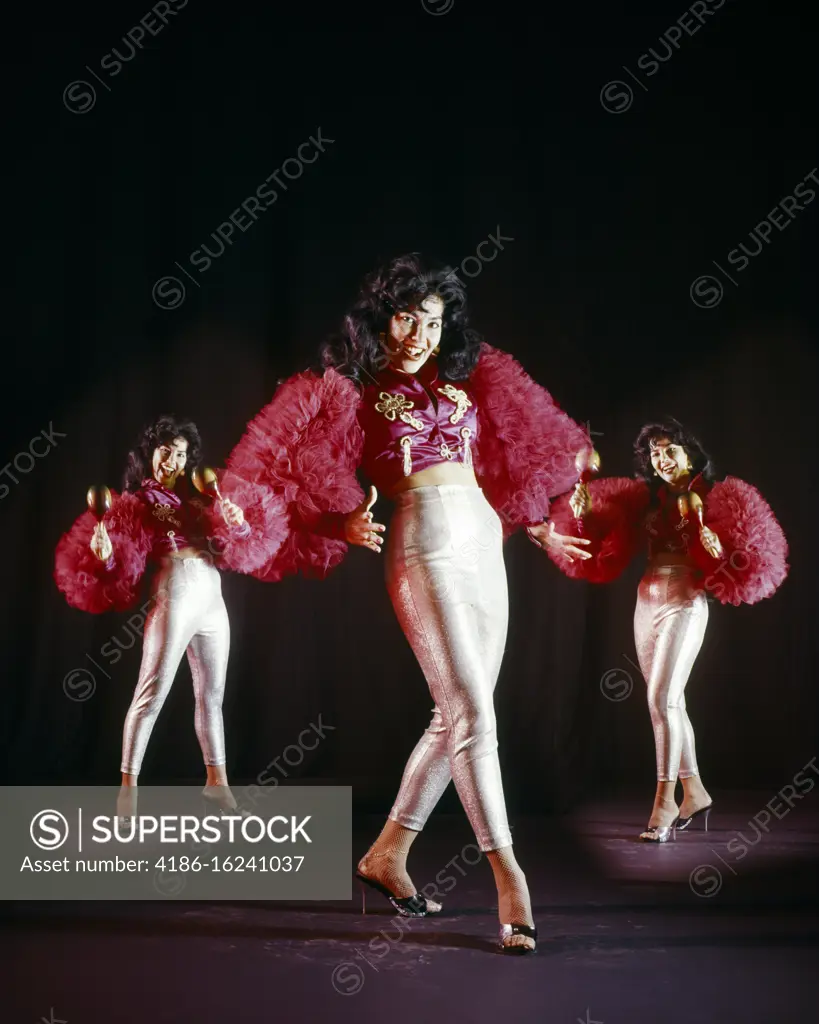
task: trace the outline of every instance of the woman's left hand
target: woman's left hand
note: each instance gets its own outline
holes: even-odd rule
[[[700,540],[705,550],[715,559],[721,558],[723,554],[723,549],[720,541],[718,535],[707,527],[703,525],[700,530]]]
[[[589,539],[555,533],[554,522],[549,522],[527,527],[527,532],[534,542],[542,549],[550,548],[573,563],[576,557],[585,560],[592,558],[592,554],[579,545],[587,546],[591,543]]]
[[[221,504],[222,511],[227,524],[235,527],[242,526],[244,522],[244,517],[243,510],[231,501],[224,499]]]

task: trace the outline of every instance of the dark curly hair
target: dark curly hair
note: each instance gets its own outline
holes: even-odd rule
[[[154,450],[163,443],[168,443],[180,437],[188,441],[185,475],[188,480],[191,473],[200,463],[202,455],[200,434],[195,424],[188,420],[180,419],[172,415],[164,415],[152,423],[144,427],[133,449],[129,452],[124,481],[124,490],[135,491],[140,488],[143,480],[153,475],[152,461]]]
[[[713,482],[716,477],[716,472],[710,456],[705,451],[698,439],[674,417],[667,417],[662,421],[645,424],[641,429],[634,443],[635,470],[638,476],[645,480],[654,491],[663,483],[656,474],[652,465],[650,452],[652,444],[656,439],[666,438],[671,442],[684,448],[692,464],[692,475],[702,474],[707,481]]]
[[[320,368],[332,368],[358,382],[374,376],[389,363],[379,340],[379,334],[388,332],[390,319],[397,312],[419,303],[426,297],[437,294],[444,302],[443,322],[438,361],[442,376],[454,380],[463,380],[469,378],[477,363],[483,338],[468,326],[464,285],[451,267],[430,265],[416,252],[395,258],[366,277],[357,300],[345,316],[340,332],[325,342],[320,351]]]

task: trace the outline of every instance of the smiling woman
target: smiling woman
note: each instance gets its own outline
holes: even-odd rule
[[[182,656],[186,653],[191,667],[195,694],[195,726],[207,772],[206,796],[227,807],[236,807],[227,783],[222,708],[229,647],[229,623],[213,554],[226,566],[246,572],[270,557],[284,536],[283,506],[275,501],[254,502],[250,487],[235,480],[225,481],[225,490],[239,501],[253,503],[253,512],[246,522],[242,508],[229,499],[202,499],[189,483],[189,474],[201,464],[201,438],[194,423],[166,415],[144,429],[128,458],[124,493],[114,496],[109,511],[97,521],[91,511],[84,513],[57,545],[55,579],[70,605],[91,612],[130,608],[137,602],[140,586],[149,564],[153,570],[150,609],[145,620],[142,662],[134,696],[125,720],[121,768],[123,785],[118,811],[125,816],[135,814],[137,780],[153,726],[173,683]]]
[[[440,911],[441,905],[416,890],[405,867],[409,848],[452,779],[496,879],[503,951],[521,954],[535,949],[536,937],[526,879],[514,856],[499,767],[493,695],[506,641],[508,603],[501,539],[524,526],[539,546],[554,546],[583,559],[585,541],[556,535],[543,523],[551,497],[567,490],[576,480],[575,458],[588,444],[587,436],[509,356],[486,345],[468,323],[464,288],[450,267],[427,267],[416,253],[397,258],[367,278],[338,335],[321,348],[321,373],[306,372],[285,382],[230,456],[229,468],[266,492],[287,495],[290,529],[287,541],[255,575],[270,581],[293,572],[322,577],[342,559],[350,543],[381,553],[385,527],[372,518],[379,489],[396,504],[384,557],[387,587],[398,619],[422,669],[435,704],[432,720],[407,762],[400,789],[382,833],[358,864],[358,879],[385,895],[401,915],[416,917]],[[359,467],[371,483],[366,499],[355,475]],[[475,538],[490,539],[476,548]]]
[[[755,487],[730,476],[717,483],[711,460],[692,432],[670,417],[663,422],[644,424],[633,446],[638,479],[611,478],[578,485],[570,499],[560,499],[554,515],[566,533],[576,532],[582,520],[584,536],[592,540],[590,560],[570,565],[558,552],[552,557],[568,576],[606,583],[620,574],[642,545],[648,548],[648,566],[639,586],[634,618],[635,643],[641,670],[646,681],[649,710],[655,739],[657,784],[653,809],[642,840],[663,843],[702,814],[707,824],[712,801],[701,780],[696,757],[694,731],[686,709],[685,689],[705,635],[708,618],[708,591],[724,603],[754,603],[775,593],[788,572],[786,539],[772,511]],[[685,793],[681,807],[677,807],[675,795],[678,779]]]

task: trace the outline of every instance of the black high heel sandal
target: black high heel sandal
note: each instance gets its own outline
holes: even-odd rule
[[[399,915],[406,917],[418,918],[441,912],[441,906],[433,901],[428,901],[421,893],[417,893],[410,897],[397,897],[388,887],[377,881],[368,877],[357,871],[355,875],[360,884],[362,896],[362,914],[366,914],[366,891],[365,886],[369,886],[387,898]]]
[[[502,924],[499,936],[499,945],[502,952],[506,954],[517,955],[526,955],[536,952],[537,946],[537,928],[532,926],[517,924]],[[503,940],[517,934],[523,935],[534,940],[534,946],[531,948],[525,945],[505,945]]]
[[[703,820],[704,831],[708,832],[708,821],[713,804],[711,803],[704,807],[699,809],[689,816],[685,818],[680,818],[676,826],[678,830],[684,830],[689,827],[696,818],[702,814]]]

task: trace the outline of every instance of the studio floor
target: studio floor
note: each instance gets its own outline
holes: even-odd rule
[[[646,809],[640,802],[623,800],[588,806],[563,818],[518,819],[514,841],[530,884],[540,940],[536,956],[510,957],[497,953],[494,890],[489,865],[475,851],[465,818],[439,815],[413,847],[409,868],[419,888],[438,877],[446,911],[436,918],[402,920],[376,894],[368,895],[365,915],[357,887],[350,901],[294,904],[259,902],[6,903],[0,940],[6,975],[3,1018],[15,1024],[130,1024],[337,1021],[383,1022],[458,1021],[628,1024],[641,1021],[783,1023],[816,1020],[819,936],[817,868],[819,864],[819,809],[807,799],[783,817],[765,821],[766,793],[717,796],[708,831],[687,832],[659,848],[638,841]],[[353,855],[361,854],[380,825],[377,819],[356,819]]]

